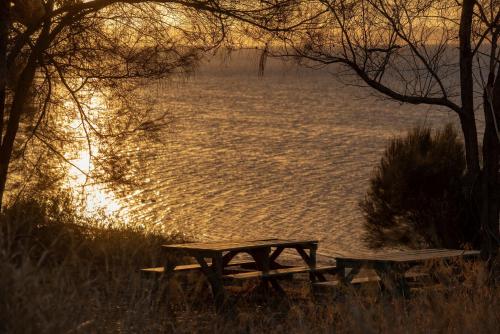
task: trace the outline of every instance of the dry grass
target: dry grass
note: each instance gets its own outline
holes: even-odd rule
[[[206,283],[193,276],[165,282],[141,277],[137,268],[161,263],[160,244],[181,241],[178,236],[163,236],[132,228],[102,228],[90,227],[75,217],[70,205],[62,201],[38,201],[21,201],[17,206],[6,211],[1,221],[0,252],[0,332],[13,333],[103,333],[112,332],[139,333],[330,333],[334,332],[363,333],[497,333],[500,317],[499,287],[485,284],[485,275],[481,264],[461,264],[462,273],[459,277],[441,268],[444,277],[448,277],[447,288],[421,290],[410,299],[394,298],[381,294],[376,287],[367,286],[360,289],[347,289],[323,296],[314,296],[305,280],[285,283],[287,298],[249,288],[231,294],[232,311],[221,315],[215,313]]]

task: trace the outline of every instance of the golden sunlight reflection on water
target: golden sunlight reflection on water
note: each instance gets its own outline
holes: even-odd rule
[[[82,122],[81,118],[78,117],[70,121],[69,127],[76,137],[80,139],[77,148],[77,152],[67,152],[65,157],[70,163],[66,185],[80,204],[81,214],[86,217],[92,218],[95,217],[116,218],[124,223],[128,223],[127,214],[127,209],[119,200],[112,190],[107,187],[103,184],[97,182],[90,177],[95,169],[94,158],[99,155],[99,151],[97,147],[92,145],[87,145],[87,133]],[[87,110],[83,110],[89,114],[102,112],[105,108],[103,99],[97,96],[92,96],[86,106]]]

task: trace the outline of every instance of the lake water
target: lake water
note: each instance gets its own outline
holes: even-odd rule
[[[435,126],[457,121],[455,115],[447,110],[420,106],[401,105],[376,96],[367,88],[345,85],[346,78],[341,79],[325,70],[299,70],[290,65],[270,63],[263,77],[257,76],[258,58],[249,58],[222,62],[215,60],[209,65],[202,66],[192,77],[151,83],[146,89],[156,97],[157,109],[168,112],[172,124],[161,133],[162,143],[130,142],[127,153],[143,183],[132,192],[114,193],[109,201],[116,207],[115,213],[146,226],[161,225],[170,230],[177,230],[201,240],[256,238],[313,238],[320,240],[320,253],[331,254],[348,250],[362,250],[363,218],[357,204],[366,191],[369,178],[379,160],[388,140],[414,126],[423,124]]]

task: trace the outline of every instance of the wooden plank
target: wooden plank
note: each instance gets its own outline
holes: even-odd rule
[[[264,243],[274,243],[280,240],[278,239],[266,239],[262,240],[244,240],[224,241],[204,242],[188,243],[168,245],[162,245],[163,248],[168,249],[180,249],[184,250],[186,249],[211,251],[223,251],[229,248],[232,248],[230,250],[235,247],[240,247],[260,245]]]
[[[320,288],[330,288],[339,287],[342,283],[341,281],[337,280],[333,281],[315,282],[314,281],[313,286],[313,287]],[[376,277],[363,277],[361,278],[354,278],[349,284],[355,285],[364,283],[373,282],[378,282],[380,278]]]
[[[457,257],[461,257],[476,256],[481,253],[478,251],[468,251],[466,252],[458,250],[459,251],[449,251],[435,252],[415,254],[410,254],[402,255],[399,257],[393,257],[393,261],[403,262],[410,261],[419,261],[436,260]]]
[[[366,255],[344,256],[336,257],[337,262],[367,261],[365,262],[412,262],[429,260],[434,259],[440,259],[456,257],[478,256],[481,252],[477,251],[451,250],[446,249],[438,250],[434,249],[429,251],[427,250],[419,252],[396,252],[377,254]]]
[[[400,250],[396,251],[392,250],[393,251],[373,252],[368,253],[366,252],[344,252],[340,253],[333,257],[342,258],[378,258],[386,256],[396,256],[406,254],[412,254],[429,253],[433,252],[454,251],[458,251],[455,249],[439,249],[432,248],[428,249],[416,249]],[[465,250],[457,250],[459,251],[463,251]]]
[[[184,271],[197,270],[201,269],[201,266],[198,264],[190,264],[186,265],[179,265],[174,267],[173,271],[176,272]],[[141,272],[148,273],[163,273],[164,271],[164,267],[156,267],[152,268],[148,268],[140,269]],[[255,264],[255,262],[253,261],[233,261],[233,262],[226,265],[228,267],[236,266],[245,265]],[[208,265],[211,265],[211,262],[207,262]]]
[[[370,254],[365,253],[351,254],[336,256],[336,258],[357,259],[382,259],[393,258],[403,256],[417,256],[421,254],[443,254],[449,252],[453,253],[458,252],[466,255],[471,252],[477,255],[478,251],[451,250],[449,249],[426,249],[422,250],[415,250],[401,251],[393,252],[395,251],[380,253],[368,253]]]
[[[388,256],[397,257],[410,257],[418,260],[423,256],[427,257],[430,256],[440,257],[455,256],[479,255],[479,251],[454,250],[448,249],[435,249],[431,250],[425,250],[409,252],[402,252],[391,254]]]
[[[351,280],[349,284],[355,285],[372,282],[380,282],[380,278],[376,275],[369,275],[371,276],[356,277]],[[330,288],[337,287],[341,284],[341,280],[333,280],[335,281],[315,282],[313,284],[314,287],[326,288]],[[430,275],[423,273],[408,273],[404,275],[406,279],[414,280],[422,277],[426,277]]]
[[[271,239],[264,240],[225,241],[198,243],[177,244],[171,245],[162,245],[163,248],[169,250],[178,250],[186,252],[214,252],[237,251],[244,251],[258,248],[269,247],[280,247],[289,248],[297,246],[300,246],[304,248],[308,248],[318,243],[318,240],[293,240]]]
[[[407,250],[393,251],[388,252],[376,253],[373,255],[379,255],[377,254],[383,255],[387,254],[391,255],[406,254],[411,254],[430,253],[437,252],[437,253],[445,251],[449,251],[451,249],[411,249]]]
[[[435,252],[440,252],[452,250],[452,251],[456,251],[456,248],[455,250],[451,249],[439,249],[432,248],[428,249],[414,249],[398,251],[401,253],[408,254],[430,253]],[[399,252],[394,252],[397,253]],[[461,249],[460,251],[462,251]]]
[[[235,274],[225,275],[223,277],[224,279],[235,280],[239,280],[257,278],[267,278],[283,276],[287,276],[293,274],[301,273],[318,272],[324,272],[336,270],[336,266],[318,266],[314,268],[304,267],[300,266],[298,267],[282,268],[278,269],[270,270],[266,273],[262,271],[254,271]]]
[[[140,269],[141,272],[145,273],[149,273],[160,274],[164,273],[164,267],[154,267],[152,268],[148,268]]]

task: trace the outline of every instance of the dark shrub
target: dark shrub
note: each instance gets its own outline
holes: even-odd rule
[[[365,217],[366,241],[373,247],[407,245],[414,247],[459,247],[470,241],[474,236],[467,228],[468,206],[462,191],[463,176],[465,172],[464,148],[451,124],[433,134],[430,129],[419,127],[412,130],[404,137],[391,140],[374,175],[370,181],[370,187],[364,200],[359,203]]]
[[[176,233],[168,234],[162,234],[152,229],[148,230],[132,225],[109,221],[109,225],[101,225],[97,218],[86,218],[78,214],[78,210],[68,194],[62,193],[45,196],[41,195],[29,198],[21,198],[14,205],[4,208],[4,212],[0,214],[0,254],[5,255],[13,263],[18,265],[27,260],[46,266],[54,266],[58,267],[79,265],[83,262],[97,270],[103,271],[113,266],[121,268],[133,268],[134,271],[141,267],[163,259],[160,244],[185,242],[185,237]]]

